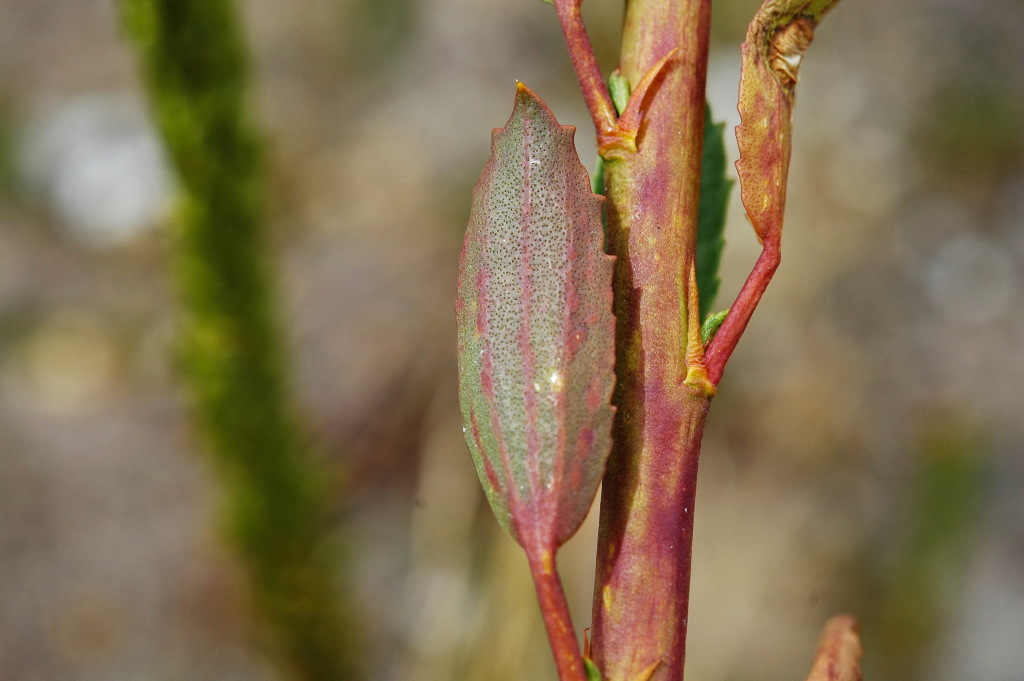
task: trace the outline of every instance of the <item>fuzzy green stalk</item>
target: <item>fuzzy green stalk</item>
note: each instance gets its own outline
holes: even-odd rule
[[[254,608],[271,653],[289,677],[303,681],[350,681],[360,678],[347,607],[340,598],[338,560],[326,523],[326,476],[322,464],[310,454],[291,404],[266,244],[261,140],[245,118],[248,58],[231,0],[121,0],[124,22],[139,54],[153,112],[180,183],[181,198],[173,232],[173,263],[181,309],[180,360],[200,430],[219,474],[230,540],[243,562]]]

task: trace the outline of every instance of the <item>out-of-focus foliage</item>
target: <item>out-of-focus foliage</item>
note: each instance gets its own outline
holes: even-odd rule
[[[281,354],[273,279],[269,275],[263,208],[265,201],[260,142],[250,128],[246,97],[248,59],[231,0],[122,0],[124,23],[138,50],[152,110],[181,187],[180,205],[173,223],[172,256],[181,303],[181,365],[194,405],[194,414],[218,470],[230,539],[240,556],[257,616],[267,627],[273,656],[294,678],[310,681],[354,681],[359,675],[347,601],[338,588],[337,561],[323,531],[327,506],[321,464],[310,456],[295,416]]]

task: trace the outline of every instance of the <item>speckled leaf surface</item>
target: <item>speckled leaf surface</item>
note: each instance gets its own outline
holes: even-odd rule
[[[603,473],[609,449],[613,409],[609,402],[614,382],[614,319],[612,313],[612,257],[604,254],[600,196],[594,195],[573,143],[574,127],[559,125],[548,108],[531,90],[518,84],[513,114],[504,128],[493,131],[491,156],[474,191],[470,220],[461,257],[456,307],[460,397],[466,437],[481,482],[500,524],[526,549],[556,549],[576,531],[589,509]]]
[[[738,106],[741,122],[736,131],[740,157],[736,164],[741,186],[741,199],[760,240],[778,239],[781,233],[791,149],[792,116],[800,64],[819,21],[839,0],[766,0],[750,25],[742,49],[741,79]]]

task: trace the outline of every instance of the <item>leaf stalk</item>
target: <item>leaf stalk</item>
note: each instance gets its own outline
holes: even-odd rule
[[[554,550],[544,549],[537,552],[528,552],[528,560],[545,626],[554,657],[559,681],[587,681],[587,672],[579,647],[563,587],[555,565]]]

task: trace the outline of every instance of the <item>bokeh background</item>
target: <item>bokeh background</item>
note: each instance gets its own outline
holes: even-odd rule
[[[793,680],[805,677],[822,623],[837,610],[862,619],[868,677],[877,681],[1024,680],[1024,27],[1020,0],[846,0],[822,24],[801,72],[783,265],[729,367],[712,412],[702,455],[687,676],[697,681]],[[582,158],[593,159],[591,135],[552,10],[537,0],[254,0],[239,2],[254,59],[253,115],[269,143],[271,232],[297,395],[314,447],[339,474],[332,515],[345,545],[374,681],[554,679],[524,560],[489,515],[462,440],[455,392],[453,299],[456,264],[471,189],[488,153],[490,129],[506,122],[518,78],[543,95],[563,123],[577,123]],[[220,539],[217,484],[188,419],[174,364],[175,311],[165,228],[175,189],[111,0],[1,0],[0,5],[0,680],[270,680],[276,673],[249,631],[251,617],[234,558]],[[757,0],[716,0],[708,91],[715,117],[734,127],[739,45]],[[590,520],[561,557],[578,628],[588,626],[595,526]],[[720,307],[737,291],[759,248],[733,196]],[[619,0],[588,0],[584,12],[606,71],[613,68],[622,11]]]

